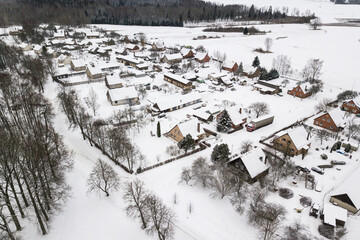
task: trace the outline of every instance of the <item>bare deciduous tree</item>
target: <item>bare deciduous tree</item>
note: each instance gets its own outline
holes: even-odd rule
[[[98,97],[96,93],[92,87],[89,91],[89,92],[88,96],[84,98],[86,104],[92,111],[94,116],[96,116],[96,113],[100,106],[98,103]]]
[[[360,132],[360,125],[356,124],[356,123],[353,118],[351,121],[348,121],[347,128],[347,134],[346,134],[348,138],[348,142],[349,141],[351,137],[358,135]]]
[[[163,240],[170,239],[174,236],[174,228],[175,214],[172,210],[165,206],[161,199],[154,195],[150,195],[146,201],[146,205],[149,215],[150,222],[148,227],[145,231],[149,234],[152,235],[156,234],[158,236],[159,240]]]
[[[218,67],[219,71],[223,70],[222,69],[222,67],[224,63],[226,60],[226,53],[222,53],[218,50],[217,49],[214,53],[214,57],[217,61],[216,63]]]
[[[191,171],[194,179],[196,183],[201,183],[203,187],[205,187],[209,184],[212,177],[212,171],[209,164],[207,163],[205,158],[201,157],[200,157],[194,161],[191,167]]]
[[[231,193],[234,187],[233,175],[230,171],[229,166],[225,163],[219,163],[215,165],[215,173],[211,179],[210,181],[210,185],[214,191],[211,195],[213,196],[211,197],[218,197],[222,199],[223,198]]]
[[[266,203],[261,203],[256,206],[250,205],[250,208],[248,212],[248,219],[251,224],[253,224],[259,228],[261,236],[261,238],[265,240],[269,240],[273,239],[282,221],[285,216],[286,211],[284,207],[278,204]]]
[[[308,227],[302,224],[301,223],[300,221],[296,221],[291,224],[285,227],[284,236],[280,239],[285,240],[304,240],[313,239],[307,234],[306,230]]]
[[[246,140],[242,142],[240,148],[241,153],[244,153],[248,152],[252,149],[253,143],[251,140]]]
[[[184,183],[185,181],[187,185],[192,178],[192,174],[190,169],[188,168],[183,168],[182,171],[180,179],[181,179],[180,182],[184,181]]]
[[[291,64],[291,60],[288,56],[284,55],[280,55],[273,59],[272,68],[277,70],[278,71],[280,75],[290,75],[292,72]]]
[[[313,83],[317,80],[318,80],[321,74],[321,70],[323,65],[323,61],[319,59],[309,59],[302,72],[303,78],[311,83]]]
[[[320,111],[325,111],[329,109],[330,108],[329,104],[330,104],[332,100],[329,98],[325,98],[321,100],[321,102],[320,100],[316,106],[315,104],[315,110]]]
[[[266,51],[269,52],[270,52],[270,50],[273,44],[273,40],[270,38],[266,38],[264,43],[266,48]]]
[[[257,102],[252,104],[248,107],[251,109],[256,113],[256,118],[258,118],[258,117],[269,113],[269,108],[267,103],[263,102]]]
[[[110,196],[110,191],[118,190],[120,186],[120,179],[117,174],[109,164],[100,159],[99,158],[92,172],[91,173],[87,183],[90,191],[101,192],[99,191],[103,192],[107,195],[105,196]]]
[[[316,137],[319,141],[320,139],[321,144],[321,146],[324,140],[326,141],[328,140],[330,135],[327,131],[322,129],[323,130],[320,130],[316,131]]]
[[[148,211],[147,213],[146,205],[146,201],[149,195],[149,194],[145,188],[145,183],[141,181],[137,179],[135,181],[129,182],[125,184],[125,191],[124,196],[123,196],[126,203],[126,214],[134,218],[139,216],[142,223],[142,228],[145,229],[149,220]]]

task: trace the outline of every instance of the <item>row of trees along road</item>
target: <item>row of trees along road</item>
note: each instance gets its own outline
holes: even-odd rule
[[[26,56],[18,49],[0,42],[0,54],[1,58],[0,71],[0,191],[0,239],[17,239],[18,232],[23,229],[23,219],[27,218],[36,223],[43,235],[48,233],[52,216],[60,210],[69,193],[69,187],[66,183],[64,176],[66,172],[72,165],[71,155],[65,147],[62,140],[62,136],[57,133],[53,126],[54,113],[51,105],[41,93],[48,75],[48,66],[43,59]]]

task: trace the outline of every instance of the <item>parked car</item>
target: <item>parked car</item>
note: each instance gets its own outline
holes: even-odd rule
[[[164,113],[162,113],[158,115],[158,118],[162,118],[166,116],[166,114]]]
[[[320,155],[323,160],[327,160],[328,158],[329,157],[325,154],[322,154]]]
[[[301,171],[308,174],[310,173],[310,170],[308,168],[299,166],[297,168]]]
[[[324,171],[316,167],[312,167],[311,170],[319,174],[323,175],[324,173]]]
[[[318,204],[314,203],[310,209],[309,216],[313,216],[313,217],[317,218],[319,214],[320,206]]]
[[[347,162],[343,161],[332,160],[331,163],[333,165],[346,165],[346,163]]]

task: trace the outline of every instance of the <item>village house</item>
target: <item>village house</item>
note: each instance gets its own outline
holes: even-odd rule
[[[189,48],[182,48],[180,52],[180,54],[181,54],[183,58],[193,58],[195,54],[194,52],[195,51]]]
[[[80,60],[72,60],[70,64],[72,70],[75,71],[85,71],[86,69],[86,65],[84,61]]]
[[[343,181],[331,194],[330,202],[335,204],[338,206],[348,210],[350,212],[354,214],[356,214],[360,208],[360,196],[359,185],[357,184],[360,178],[360,168],[357,168],[354,172]]]
[[[324,217],[323,221],[324,223],[333,227],[342,226],[342,228],[345,224],[347,220],[347,210],[337,206],[333,205],[329,203],[325,203],[324,206],[323,211],[322,213]]]
[[[163,51],[165,50],[165,46],[163,42],[154,42],[151,46],[151,50],[156,51]]]
[[[303,126],[302,126],[291,129],[285,130],[280,132],[275,135],[272,143],[274,148],[278,149],[279,151],[286,152],[290,155],[292,156],[296,156],[300,154],[304,156],[307,154],[311,144],[311,140],[307,140],[309,134],[308,133]]]
[[[63,30],[59,30],[56,32],[54,32],[53,39],[56,40],[64,40],[65,38],[65,32]]]
[[[124,47],[117,49],[114,51],[116,55],[117,54],[125,56],[128,55],[127,51],[128,50]]]
[[[246,153],[242,154],[236,154],[230,158],[229,163],[233,170],[237,172],[240,175],[244,176],[247,182],[251,184],[256,182],[261,178],[267,175],[269,170],[269,166],[267,164],[267,157],[261,148],[258,147]]]
[[[175,53],[177,54],[165,54],[161,60],[161,62],[167,63],[170,64],[179,63],[181,62],[183,58],[181,54],[179,53]]]
[[[344,129],[345,128],[346,122],[344,119],[344,112],[343,112],[338,108],[332,109],[334,110],[324,112],[314,119],[314,125],[327,129],[334,132],[338,132]]]
[[[89,39],[100,38],[100,33],[98,32],[88,32],[87,34],[86,32],[86,37]]]
[[[170,96],[165,96],[159,99],[150,101],[153,104],[151,108],[151,112],[154,114],[158,114],[162,112],[170,112],[202,102],[201,94],[194,92],[183,95],[181,94],[174,94]]]
[[[197,143],[206,137],[207,135],[206,133],[197,119],[192,119],[178,124],[172,128],[171,129],[171,130],[166,133],[166,136],[169,137],[177,142],[180,142],[186,135],[190,134],[195,141]]]
[[[344,101],[341,106],[341,110],[351,113],[356,114],[360,114],[360,98],[355,98],[357,99],[348,100]]]
[[[231,122],[231,127],[233,129],[229,131],[229,133],[242,129],[243,129],[244,123],[245,125],[247,121],[247,117],[243,112],[242,108],[240,108],[237,106],[233,106],[224,110],[217,114],[216,119],[218,122],[221,117],[223,113],[224,115],[225,110],[228,114],[230,118]]]
[[[107,98],[110,103],[114,106],[119,105],[123,105],[127,104],[131,106],[134,105],[140,104],[138,94],[134,86],[123,88],[109,89],[107,92]]]
[[[22,51],[29,51],[33,49],[33,46],[30,44],[26,43],[22,43],[18,46],[20,47]]]
[[[199,111],[192,115],[201,121],[204,122],[208,123],[209,122],[213,121],[214,117],[215,116],[211,113],[207,111]]]
[[[210,58],[208,54],[206,53],[201,52],[197,52],[194,57],[196,58],[194,59],[200,63],[205,63],[210,61]]]
[[[92,67],[94,66],[89,66],[86,70],[86,72],[87,76],[91,79],[96,79],[101,78],[103,77],[103,73],[100,67],[96,66]]]
[[[233,86],[232,80],[235,80],[229,75],[225,75],[227,76],[223,76],[218,79],[218,83],[228,88],[232,88]]]
[[[281,90],[280,86],[263,81],[259,80],[258,82],[253,85],[253,89],[258,91],[262,94],[267,94],[271,95],[276,94],[282,92],[282,88]]]
[[[192,82],[181,77],[181,76],[169,73],[165,73],[164,76],[164,80],[173,84],[183,89],[184,90],[191,90],[192,88]]]
[[[33,48],[33,50],[36,54],[41,55],[43,51],[43,47],[40,45],[35,45]]]
[[[219,81],[222,77],[226,77],[228,75],[225,73],[210,73],[209,75],[208,73],[208,78],[211,80],[215,81]]]
[[[311,86],[307,81],[306,83],[300,84],[295,86],[291,89],[287,91],[288,94],[294,96],[294,97],[305,98],[309,97],[311,94],[310,90]]]
[[[118,62],[122,63],[126,65],[131,65],[129,66],[135,67],[139,64],[143,63],[143,61],[132,57],[130,56],[117,56],[116,58]]]
[[[119,75],[120,74],[112,74],[110,75],[106,75],[105,78],[105,82],[106,86],[110,89],[120,88],[123,87],[123,82]]]
[[[140,50],[140,47],[138,45],[134,44],[127,44],[126,47],[127,50],[131,52],[135,52]]]
[[[229,62],[231,61],[227,62],[229,61],[225,61],[223,64],[222,69],[230,72],[235,72],[238,68],[239,67],[237,63],[233,61]]]

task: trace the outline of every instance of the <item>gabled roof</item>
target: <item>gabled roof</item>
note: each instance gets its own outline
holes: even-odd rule
[[[167,77],[175,80],[181,83],[186,85],[192,82],[188,80],[183,78],[179,75],[177,75],[169,73],[165,73],[164,76],[165,77]]]
[[[353,101],[356,106],[360,108],[360,97],[359,97],[352,99],[344,100],[345,103],[352,101]]]
[[[132,44],[127,44],[126,47],[128,49],[133,49],[138,45]]]
[[[231,161],[229,162],[238,160],[239,158],[241,159],[251,178],[254,178],[265,171],[270,167],[264,163],[266,155],[265,154],[261,148],[258,147],[244,154],[239,157],[237,156],[230,160]]]
[[[238,106],[234,106],[227,109],[226,110],[228,113],[234,125],[238,125],[244,122],[243,119],[247,118],[247,116],[243,114],[240,114],[239,109],[240,111],[240,107]]]
[[[238,64],[234,61],[226,61],[223,63],[223,67],[226,68],[230,68],[230,69],[234,67],[235,64]]]
[[[336,225],[336,220],[339,220],[345,222],[347,221],[347,210],[337,206],[335,206],[329,203],[325,203],[324,206],[323,212],[324,216],[324,223],[328,224],[335,227]]]
[[[107,75],[106,78],[109,85],[118,84],[122,83],[123,82],[119,75],[117,74],[113,74],[111,75]]]
[[[276,138],[282,137],[283,135],[288,134],[295,146],[298,150],[302,149],[302,148],[306,149],[308,148],[308,144],[312,142],[308,140],[307,139],[308,133],[303,126],[301,126],[293,129],[282,131],[276,134]]]
[[[166,59],[170,61],[174,60],[178,60],[183,58],[181,54],[179,53],[175,53],[177,54],[165,54]]]
[[[204,133],[204,131],[202,127],[200,127],[200,132],[196,131],[198,130],[198,124],[200,124],[200,122],[195,118],[192,119],[187,121],[186,121],[182,123],[177,124],[177,125],[179,128],[184,137],[188,134],[189,134],[195,139],[196,139],[195,137],[199,135]]]
[[[207,53],[199,52],[198,51],[195,55],[195,59],[197,59],[202,60],[206,57]]]
[[[91,75],[103,74],[101,73],[103,73],[101,68],[97,66],[94,67],[90,66],[89,65],[88,69]]]
[[[345,126],[346,122],[343,118],[344,116],[344,112],[339,109],[340,108],[336,108],[330,111],[328,111],[328,113],[334,122],[338,127],[342,127]]]
[[[355,171],[340,184],[334,191],[331,195],[332,196],[336,196],[346,194],[350,199],[354,205],[356,209],[360,209],[360,192],[358,183],[360,178],[360,167],[358,167]]]
[[[192,92],[184,95],[180,94],[175,94],[168,96],[163,96],[162,98],[152,101],[150,101],[154,104],[156,104],[160,111],[164,111],[169,109],[175,107],[188,103],[198,100],[202,101],[201,100],[201,96],[199,93],[195,92]]]
[[[195,52],[191,49],[187,48],[182,48],[180,51],[181,55],[183,56],[187,55],[190,51]]]
[[[110,89],[108,90],[110,97],[112,101],[118,101],[128,99],[137,98],[138,96],[138,94],[134,86],[132,86],[130,87],[118,88],[114,89]]]
[[[80,60],[72,60],[72,64],[73,64],[75,68],[82,67],[84,67],[86,65],[84,61]]]

